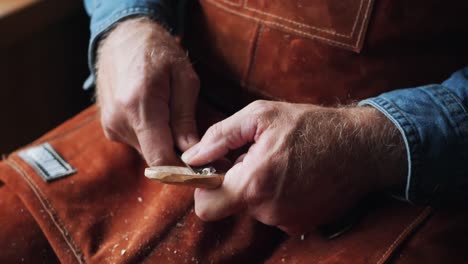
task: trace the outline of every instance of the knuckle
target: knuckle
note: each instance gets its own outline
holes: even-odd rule
[[[266,100],[257,100],[249,104],[249,106],[255,109],[263,109],[268,108],[271,103],[272,102],[270,102]]]
[[[153,63],[160,65],[169,64],[170,64],[171,61],[173,61],[173,51],[172,51],[166,47],[161,47],[155,51],[152,51],[150,54],[150,58],[153,58]]]
[[[101,119],[101,123],[105,131],[109,130],[113,130],[114,127],[117,122],[115,115],[116,114],[108,113],[106,114],[102,114]]]
[[[138,87],[142,92],[146,91],[149,86],[157,84],[162,82],[168,79],[170,75],[170,72],[172,65],[169,59],[163,58],[159,59],[151,65],[146,66],[146,70],[142,71],[146,74],[141,74],[134,77],[135,83],[134,81],[134,86]]]
[[[154,156],[149,157],[147,154],[145,157],[145,159],[150,166],[161,166],[161,165],[170,163],[175,159],[173,158],[162,156],[158,156],[152,157]]]
[[[249,109],[253,116],[255,116],[258,118],[268,118],[273,116],[277,114],[277,109],[274,102],[263,100],[258,100],[253,102],[249,105],[250,109]]]
[[[159,76],[162,76],[168,74],[168,73],[173,66],[175,62],[174,61],[170,56],[166,54],[167,55],[162,55],[156,65],[157,73],[159,73]]]
[[[219,135],[223,133],[223,127],[222,122],[219,122],[214,124],[209,127],[205,134],[210,138],[217,138],[218,136]]]
[[[105,135],[109,140],[114,141],[120,142],[122,141],[121,137],[118,132],[119,122],[120,124],[120,119],[117,114],[109,113],[107,114],[102,114],[101,118],[101,122],[103,130]]]
[[[115,99],[115,107],[122,110],[126,112],[133,112],[136,107],[138,107],[138,94],[137,96],[135,92],[130,94],[116,94]]]
[[[107,126],[103,125],[103,130],[106,138],[112,141],[120,142],[121,140],[119,135],[112,129]]]

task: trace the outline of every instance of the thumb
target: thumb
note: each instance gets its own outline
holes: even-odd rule
[[[234,214],[243,209],[245,205],[241,195],[248,177],[243,177],[246,171],[242,163],[238,163],[227,172],[223,183],[221,187],[216,189],[205,189],[197,188],[194,193],[195,211],[198,217],[204,221],[212,221],[224,218],[230,215]]]
[[[244,145],[254,141],[254,138],[257,132],[257,120],[250,115],[245,111],[240,111],[232,116],[211,126],[207,131],[199,143],[193,146],[182,155],[182,160],[186,163],[196,166],[200,166],[221,158],[231,150],[236,149]]]

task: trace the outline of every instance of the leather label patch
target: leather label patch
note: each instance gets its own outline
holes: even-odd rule
[[[256,0],[203,0],[229,13],[248,19],[254,20],[265,25],[287,33],[324,42],[328,44],[357,52],[361,50],[372,10],[373,4],[375,0],[290,0],[278,1]]]
[[[35,146],[19,152],[18,156],[20,157],[35,170],[37,174],[41,176],[44,181],[49,182],[72,174],[76,172],[76,169],[74,168],[57,153],[49,143],[45,143],[38,146]]]

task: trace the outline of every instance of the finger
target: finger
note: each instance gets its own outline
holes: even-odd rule
[[[138,140],[132,128],[130,128],[126,119],[123,114],[116,111],[108,110],[107,108],[101,107],[100,112],[100,116],[102,128],[105,135],[109,140],[118,142],[130,145],[136,149],[141,153],[140,147],[138,143]]]
[[[143,153],[142,152],[137,138],[133,130],[126,127],[127,126],[122,126],[122,128],[116,128],[116,130],[115,130],[111,128],[107,128],[103,130],[105,135],[109,140],[129,145],[136,149],[141,155]]]
[[[142,105],[142,110],[139,111],[139,121],[133,125],[141,151],[149,166],[168,165],[172,165],[177,163],[178,159],[175,154],[169,120],[169,111],[167,103],[162,100],[151,100],[151,106]]]
[[[193,146],[182,155],[184,162],[194,165],[202,165],[223,157],[229,150],[233,150],[253,141],[257,131],[257,120],[250,115],[245,111],[241,111],[222,121],[217,123],[209,128],[199,143]]]
[[[245,205],[243,203],[241,198],[242,188],[244,185],[240,177],[246,178],[240,174],[243,170],[243,166],[242,163],[238,163],[227,172],[222,186],[217,189],[196,189],[194,196],[195,202],[195,212],[199,218],[205,221],[212,221],[224,218],[237,212],[243,209]]]
[[[233,163],[236,164],[242,162],[247,154],[248,153],[245,153],[241,155],[236,159],[237,160]]]
[[[199,81],[188,60],[184,60],[173,67],[171,77],[171,101],[170,105],[171,111],[171,125],[175,143],[180,150],[184,151],[195,144],[199,141],[195,118],[196,105],[199,88]]]
[[[178,160],[174,152],[171,132],[168,124],[154,124],[156,125],[149,126],[143,129],[138,130],[137,135],[141,151],[143,155],[149,166],[171,165],[176,164]]]

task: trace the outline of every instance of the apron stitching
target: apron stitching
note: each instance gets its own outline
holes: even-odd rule
[[[283,21],[288,22],[299,27],[300,28],[308,28],[322,32],[327,33],[331,35],[336,36],[347,38],[352,38],[355,32],[356,27],[359,20],[362,9],[364,2],[364,0],[360,0],[360,5],[357,13],[354,19],[353,27],[351,32],[352,33],[348,34],[337,33],[335,30],[318,27],[307,24],[302,23],[283,17],[267,12],[256,9],[248,6],[248,0],[245,0],[244,5],[243,7],[247,10],[258,13],[278,19]],[[369,4],[371,1],[369,0]]]
[[[314,34],[309,33],[301,30],[295,29],[277,22],[272,21],[268,21],[246,14],[230,9],[218,3],[213,0],[204,0],[223,10],[234,15],[250,19],[271,26],[275,26],[287,31],[293,32],[299,35],[313,39],[318,39],[327,43],[335,46],[353,49],[357,49],[359,44],[356,40],[353,45],[341,42],[324,37]],[[364,30],[362,26],[360,36]]]
[[[356,44],[356,46],[359,46],[361,42],[364,30],[366,22],[368,22],[368,19],[373,2],[374,1],[369,1],[366,10],[366,12],[363,19]]]
[[[237,1],[239,2],[232,2],[228,0],[220,0],[226,4],[233,6],[239,7],[241,6],[241,2],[242,0]]]
[[[21,175],[25,180],[35,195],[39,200],[43,208],[48,214],[53,223],[57,228],[60,232],[66,243],[73,253],[78,263],[82,264],[86,263],[81,252],[71,237],[70,234],[61,221],[56,212],[50,203],[40,189],[34,182],[28,174],[17,162],[10,158],[4,161],[9,165]]]

